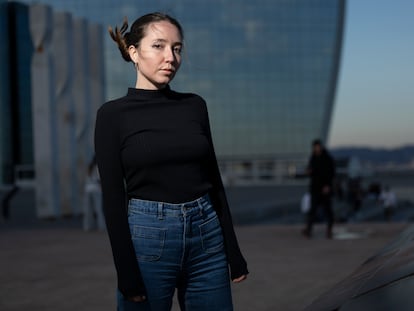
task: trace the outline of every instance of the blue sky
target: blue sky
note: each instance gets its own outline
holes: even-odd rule
[[[394,147],[414,143],[414,0],[347,0],[347,7],[342,58],[335,104],[334,108],[328,145],[332,147],[353,145],[379,147]]]

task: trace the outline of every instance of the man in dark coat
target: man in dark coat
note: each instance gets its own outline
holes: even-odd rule
[[[335,175],[335,165],[332,157],[319,139],[313,141],[312,146],[312,154],[308,162],[307,173],[310,179],[311,206],[307,216],[307,222],[306,227],[303,231],[304,235],[309,238],[312,236],[312,226],[315,221],[315,219],[318,208],[323,208],[327,219],[327,229],[326,234],[327,238],[332,238],[332,230],[334,218],[332,206],[333,183]]]

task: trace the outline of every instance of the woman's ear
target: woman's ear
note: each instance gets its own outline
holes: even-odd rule
[[[129,55],[132,61],[135,65],[137,68],[138,64],[138,52],[136,47],[132,45],[130,45],[128,49]]]

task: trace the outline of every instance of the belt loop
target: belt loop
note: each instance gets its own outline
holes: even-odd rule
[[[202,197],[198,199],[197,200],[199,211],[199,216],[200,216],[204,218],[203,211],[204,213],[204,210],[203,197]]]
[[[163,219],[163,203],[159,202],[158,203],[158,219],[161,220]]]

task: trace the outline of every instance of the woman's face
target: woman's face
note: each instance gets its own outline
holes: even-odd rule
[[[136,87],[143,89],[160,89],[166,86],[174,77],[180,66],[181,62],[182,39],[179,30],[172,24],[166,21],[161,21],[149,24],[146,30],[146,34],[142,39],[137,48],[131,46],[129,49],[131,59],[137,64],[138,76]]]

